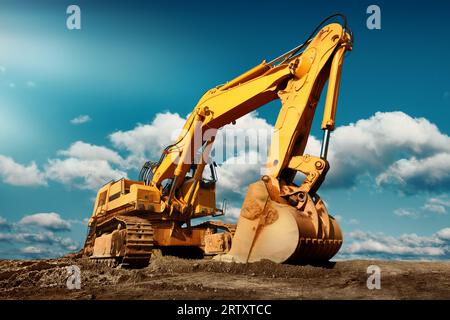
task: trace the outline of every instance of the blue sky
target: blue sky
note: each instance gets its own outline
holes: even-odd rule
[[[158,158],[161,143],[151,132],[176,127],[191,110],[205,90],[227,81],[265,59],[269,60],[299,44],[323,18],[337,11],[344,12],[355,35],[354,51],[345,58],[337,119],[338,126],[331,147],[335,154],[330,176],[320,191],[332,214],[339,216],[347,241],[341,257],[367,257],[449,259],[450,219],[450,170],[447,159],[450,152],[450,75],[448,14],[450,5],[447,1],[433,1],[426,4],[403,1],[351,1],[289,2],[259,1],[257,5],[249,1],[107,1],[16,1],[0,0],[0,218],[0,257],[52,256],[81,245],[86,231],[84,219],[90,217],[97,184],[124,174],[131,178],[137,178],[136,166],[125,164],[125,159]],[[256,171],[223,166],[218,173],[225,184],[218,198],[227,196],[237,209],[243,196],[226,190],[229,172],[247,170],[245,183],[259,179]],[[274,125],[280,104],[274,101],[247,119],[263,126]],[[82,30],[66,29],[66,7],[74,3],[81,7]],[[382,30],[366,29],[366,7],[375,3],[381,7]],[[164,128],[157,125],[157,114],[164,114],[168,120]],[[125,136],[137,137],[139,145],[130,145],[121,140]],[[321,138],[318,115],[312,134]],[[71,120],[86,114],[84,123],[74,124]],[[134,135],[140,129],[150,134]],[[97,170],[89,172],[89,164]]]

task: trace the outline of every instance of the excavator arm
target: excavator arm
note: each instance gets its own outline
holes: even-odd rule
[[[230,123],[277,98],[281,99],[282,105],[276,124],[267,165],[268,175],[283,182],[284,185],[290,185],[298,171],[306,175],[305,182],[298,188],[305,192],[316,191],[320,185],[328,168],[326,157],[330,131],[334,130],[334,125],[342,62],[345,51],[351,49],[351,35],[339,24],[333,23],[324,27],[310,40],[300,53],[292,54],[292,51],[269,63],[265,61],[224,85],[207,91],[200,100],[188,118],[182,132],[176,142],[165,150],[160,162],[153,166],[151,184],[160,187],[164,180],[170,179],[170,187],[165,199],[169,207],[173,204],[181,211],[185,208],[192,208],[195,198],[194,194],[213,144],[216,130]],[[308,138],[315,110],[323,88],[327,80],[329,81],[322,126],[325,131],[323,150],[320,158],[303,155]],[[189,196],[181,199],[177,196],[192,165],[199,150],[201,155]]]

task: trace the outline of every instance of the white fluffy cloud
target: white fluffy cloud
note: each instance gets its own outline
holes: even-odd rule
[[[34,246],[27,246],[23,248],[20,251],[25,254],[29,254],[34,255],[42,254],[44,250],[42,248]]]
[[[419,192],[425,189],[448,187],[448,175],[450,168],[446,165],[444,169],[433,168],[443,163],[442,162],[450,153],[450,137],[440,132],[436,126],[424,118],[414,118],[402,112],[378,112],[368,119],[362,119],[353,124],[339,127],[334,131],[330,144],[330,155],[329,159],[331,166],[326,185],[330,187],[349,187],[354,185],[361,176],[368,175],[377,177],[378,184],[383,186],[394,184],[403,191],[410,191],[410,185],[402,183],[401,179],[406,178],[410,182],[414,182],[415,192]],[[424,181],[419,181],[423,174],[423,169],[416,173],[409,170],[408,164],[415,161],[427,165],[427,169],[443,173],[445,178],[441,178],[434,176]]]
[[[115,147],[119,149],[128,151],[129,155],[128,160],[133,168],[140,168],[145,161],[150,159],[157,160],[160,156],[163,149],[174,142],[180,133],[187,119],[182,117],[176,113],[165,112],[167,113],[158,113],[150,124],[139,124],[133,129],[126,131],[117,131],[111,134],[109,138]],[[244,116],[237,120],[235,125],[230,124],[225,126],[218,131],[215,140],[213,153],[217,163],[221,163],[227,159],[240,154],[245,150],[249,152],[258,150],[260,155],[265,159],[268,138],[270,138],[273,128],[266,120],[257,116],[257,113],[253,112]],[[253,137],[257,135],[261,141],[260,145],[250,142],[245,137]]]
[[[396,237],[386,235],[382,233],[375,233],[359,231],[355,231],[348,234],[346,242],[344,242],[344,246],[340,252],[338,258],[365,258],[369,257],[373,258],[392,259],[446,259],[450,257],[450,228],[445,228],[430,236],[419,236],[415,234],[406,234]]]
[[[443,196],[433,197],[429,198],[425,204],[424,203],[423,209],[427,211],[432,212],[439,214],[445,214],[447,213],[447,209],[450,208],[450,199],[445,195]]]
[[[64,184],[73,186],[82,189],[87,189],[98,190],[99,187],[112,180],[116,180],[127,176],[126,172],[112,167],[108,161],[104,160],[87,160],[75,158],[68,158],[66,159],[50,159],[45,168],[46,175],[49,179],[57,181]]]
[[[61,218],[59,214],[52,212],[48,213],[38,213],[30,215],[23,217],[19,222],[20,225],[28,225],[41,227],[49,230],[56,231],[66,231],[70,230],[70,223],[67,221]]]
[[[104,160],[113,163],[118,164],[122,164],[124,161],[120,155],[117,152],[102,146],[98,146],[80,141],[76,141],[66,150],[62,150],[58,151],[58,154],[63,156],[86,160]]]
[[[127,177],[127,173],[122,169],[125,161],[117,152],[102,146],[98,146],[86,143],[82,141],[77,141],[70,146],[67,150],[62,150],[58,151],[58,155],[66,157],[62,159],[58,158],[54,159],[49,159],[45,167],[45,175],[47,179],[52,180],[81,189],[90,189],[96,191],[100,187],[109,181]]]
[[[417,159],[415,156],[408,159],[401,159],[389,166],[387,170],[379,175],[376,179],[377,185],[394,185],[406,193],[415,193],[418,191],[431,190],[429,191],[442,190],[447,190],[450,186],[450,153],[440,153],[421,159]]]
[[[152,159],[157,160],[161,154],[162,150],[168,145],[174,142],[183,127],[185,120],[179,114],[167,112],[165,113],[158,113],[150,124],[139,124],[133,129],[126,131],[117,131],[111,134],[109,137],[114,146],[119,149],[129,151],[128,161],[131,167],[140,168],[146,160]]]
[[[218,194],[217,200],[227,199],[231,205],[239,206],[249,184],[259,179],[267,157],[267,152],[273,128],[265,119],[258,117],[257,113],[253,112],[238,119],[234,125],[230,124],[225,126],[217,132],[212,155],[218,165],[219,183],[217,190]],[[110,135],[110,139],[115,147],[128,152],[127,161],[131,168],[139,169],[146,160],[158,160],[163,149],[175,141],[185,123],[186,119],[175,113],[158,113],[150,124],[139,124],[133,129],[126,131],[117,131]]]
[[[260,179],[263,166],[257,163],[245,164],[245,155],[240,155],[240,156],[227,159],[223,164],[218,167],[220,183],[217,187],[217,199],[226,199],[234,206],[240,206],[241,202],[245,196],[248,185]],[[258,156],[253,151],[249,156]]]
[[[330,145],[329,160],[331,167],[324,185],[329,188],[347,188],[355,185],[360,178],[367,176],[373,177],[379,186],[385,187],[394,186],[405,193],[419,193],[425,191],[446,190],[450,189],[450,137],[444,134],[433,124],[423,118],[414,118],[402,112],[378,112],[370,118],[357,121],[356,123],[338,127],[333,133]],[[219,192],[223,187],[222,195],[245,194],[244,190],[247,185],[260,177],[262,168],[265,164],[265,154],[261,155],[261,150],[258,149],[260,160],[258,164],[232,164],[231,157],[219,167],[220,184],[218,188]],[[242,125],[247,128],[256,129],[260,128],[271,132],[273,128],[263,120],[258,118],[255,113],[242,118]],[[305,153],[316,155],[320,153],[321,141],[310,135]],[[418,217],[417,213],[411,210],[399,209],[396,214],[401,216]],[[444,207],[442,203],[430,203],[427,208],[443,211]],[[237,151],[246,151],[247,157],[258,150],[251,148],[244,149],[241,145]],[[242,160],[244,154],[240,152],[236,159]]]
[[[79,188],[96,190],[101,186],[111,180],[116,180],[128,176],[124,169],[125,161],[117,152],[102,146],[97,146],[80,141],[76,141],[66,150],[62,150],[58,151],[58,155],[64,158],[49,159],[43,170],[39,169],[35,162],[25,165],[17,163],[11,158],[0,155],[0,178],[7,184],[19,186],[44,186],[48,184],[48,180],[52,180]]]
[[[266,161],[271,138],[273,133],[273,126],[268,123],[265,119],[258,117],[257,112],[252,112],[236,120],[235,124],[228,124],[218,131],[214,142],[213,155],[216,162],[221,164],[234,157],[239,158],[234,162],[255,164],[264,166]]]
[[[22,186],[41,186],[46,185],[44,174],[39,170],[35,162],[32,162],[28,165],[23,165],[15,162],[12,158],[0,155],[0,176],[3,182],[11,185]]]
[[[394,214],[400,217],[418,218],[418,213],[413,209],[407,208],[409,209],[403,208],[399,208],[394,210]]]
[[[450,228],[445,228],[441,230],[436,233],[437,236],[441,239],[445,240],[450,241]]]
[[[15,259],[20,258],[52,258],[59,257],[69,252],[73,252],[80,249],[80,244],[72,239],[67,237],[61,237],[50,231],[35,230],[33,231],[23,229],[29,226],[16,224],[10,232],[0,233],[0,253],[4,259],[6,257]]]
[[[425,191],[448,190],[450,186],[450,137],[444,134],[433,124],[423,118],[414,118],[402,112],[378,112],[373,116],[348,125],[339,127],[333,132],[330,145],[329,158],[331,167],[324,185],[329,188],[347,188],[355,185],[361,177],[372,176],[380,187],[394,186],[403,193],[416,193]],[[122,158],[117,151],[79,141],[72,144],[67,150],[59,151],[59,155],[67,157],[66,159],[50,159],[46,167],[45,177],[82,188],[95,188],[112,179],[116,179],[126,175],[125,171],[130,168],[139,169],[146,160],[157,160],[165,146],[174,142],[186,120],[176,113],[158,113],[150,124],[139,124],[131,130],[114,132],[109,137],[114,147],[126,153],[126,159]],[[213,153],[215,159],[221,166],[219,173],[224,190],[231,189],[236,190],[236,184],[258,179],[261,173],[260,168],[265,166],[266,154],[273,127],[255,113],[251,113],[237,120],[236,125],[228,125],[218,132]],[[0,155],[0,175],[6,183],[21,185],[46,185],[43,173],[38,169],[35,163],[25,166],[16,163],[11,159]],[[320,149],[320,141],[311,135],[305,152],[317,155]],[[245,164],[233,165],[231,159],[251,158],[254,153],[258,155],[258,161]],[[256,134],[259,138],[258,145],[247,141]],[[434,209],[442,211],[442,206]]]
[[[450,137],[444,134],[433,124],[423,118],[414,118],[402,112],[378,112],[371,117],[338,128],[333,132],[330,145],[329,158],[331,167],[324,185],[329,188],[347,188],[356,185],[359,179],[368,176],[373,178],[380,187],[394,186],[405,193],[421,192],[429,190],[443,190],[450,187]],[[213,155],[215,160],[219,165],[218,171],[220,182],[218,186],[218,199],[225,197],[236,206],[240,205],[248,185],[260,178],[265,162],[273,127],[255,113],[251,113],[235,121],[235,125],[228,125],[218,131],[214,146]],[[157,114],[151,123],[137,125],[134,129],[126,131],[118,131],[110,135],[110,139],[115,147],[128,152],[127,159],[133,168],[138,168],[147,160],[157,160],[163,148],[175,140],[185,121],[179,114],[167,112]],[[321,142],[316,137],[310,136],[305,153],[319,155]],[[260,138],[257,145],[250,143],[248,138],[256,135]],[[410,212],[398,211],[399,216],[416,216]]]
[[[447,214],[447,210],[450,206],[450,200],[446,194],[442,195],[437,195],[433,197],[428,198],[425,202],[421,207],[413,208],[398,208],[394,210],[394,214],[400,217],[404,217],[416,219],[430,216],[430,213],[434,215],[443,215]]]
[[[88,115],[80,115],[70,120],[70,123],[76,125],[78,125],[86,123],[92,120],[90,116]]]
[[[342,187],[346,188],[355,185],[359,179],[365,176],[373,176],[380,187],[393,186],[406,193],[416,193],[425,191],[446,190],[450,189],[450,137],[442,132],[433,124],[424,118],[414,118],[402,112],[378,112],[372,117],[339,127],[333,132],[330,144],[329,159],[331,167],[325,185],[330,188]],[[272,133],[273,127],[253,113],[239,119],[235,127],[239,130],[260,130]],[[260,165],[265,166],[265,146],[257,150],[252,146],[245,148],[241,142],[237,144],[238,156],[242,157],[241,151],[249,153],[258,151],[261,160]],[[305,153],[316,155],[320,153],[320,140],[310,135]],[[240,174],[244,171],[236,169],[235,173]],[[233,149],[228,146],[227,150]]]
[[[71,226],[69,221],[62,218],[59,214],[50,212],[51,213],[40,213],[28,215],[17,222],[13,223],[9,223],[4,219],[0,219],[7,227],[5,228],[0,228],[0,255],[4,258],[52,258],[59,257],[69,252],[73,252],[80,249],[80,243],[68,237],[63,237],[56,234],[62,231],[70,231]]]
[[[226,216],[230,218],[235,219],[239,218],[240,214],[240,212],[241,208],[237,207],[230,205],[232,206],[227,206],[226,212]],[[236,220],[232,221],[235,222]]]
[[[265,119],[259,118],[257,112],[253,112],[238,119],[234,125],[232,124],[227,125],[217,132],[212,155],[218,164],[219,184],[217,188],[217,195],[218,199],[227,199],[231,206],[228,210],[229,214],[234,217],[238,217],[240,210],[239,208],[247,190],[248,185],[259,180],[264,173],[267,159],[267,154],[270,144],[273,128]]]

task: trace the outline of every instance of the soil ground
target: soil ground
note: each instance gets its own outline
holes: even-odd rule
[[[246,265],[205,260],[187,260],[174,257],[158,257],[153,259],[148,267],[141,269],[122,269],[96,264],[86,259],[65,258],[48,260],[0,260],[0,299],[197,299],[430,299],[450,299],[450,262],[423,262],[355,260],[332,263],[326,266],[308,266],[282,265],[266,261]],[[366,283],[368,278],[367,269],[368,265],[378,265],[381,269],[381,289],[369,290]],[[81,270],[81,289],[69,290],[66,285],[68,274],[66,266],[77,265]]]

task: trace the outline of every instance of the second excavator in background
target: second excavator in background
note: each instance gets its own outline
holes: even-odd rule
[[[110,264],[135,267],[147,265],[152,254],[173,254],[188,257],[215,256],[216,260],[247,263],[267,259],[280,263],[307,263],[328,261],[339,251],[343,240],[341,229],[336,221],[328,212],[317,192],[329,168],[327,157],[330,135],[335,126],[335,117],[343,59],[346,52],[352,49],[352,34],[343,15],[337,14],[326,18],[312,33],[303,44],[269,62],[265,61],[225,84],[207,91],[190,114],[178,139],[164,149],[158,162],[147,162],[141,170],[139,181],[123,179],[106,184],[98,191],[83,252],[88,258]],[[217,130],[277,98],[281,100],[281,108],[276,122],[267,163],[267,173],[258,181],[250,185],[244,200],[237,225],[225,223],[219,220],[192,225],[194,219],[222,215],[224,210],[217,208],[215,194],[217,182],[215,163],[209,159]],[[322,125],[324,134],[320,156],[304,154],[316,108],[323,89],[328,80]],[[305,176],[299,186],[293,182],[298,172]],[[343,23],[325,23],[337,17],[343,18]],[[206,170],[210,172],[209,177],[205,177]]]

